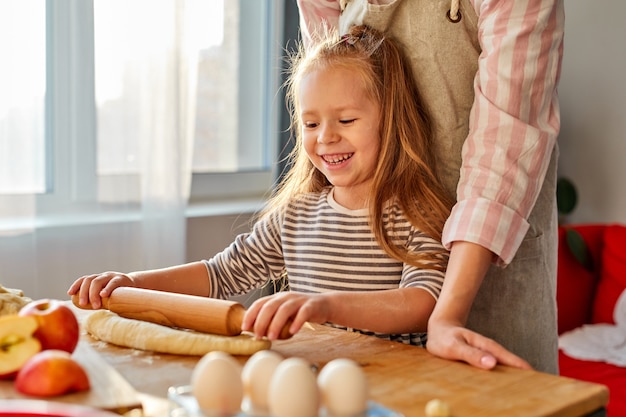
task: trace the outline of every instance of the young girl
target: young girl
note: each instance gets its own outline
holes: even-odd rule
[[[302,48],[292,59],[292,71],[287,83],[289,108],[297,141],[291,156],[291,168],[250,233],[240,234],[229,247],[209,260],[162,269],[125,274],[112,272],[81,277],[69,287],[69,295],[78,293],[81,305],[90,302],[95,309],[118,286],[132,286],[220,298],[246,293],[286,274],[290,290],[257,299],[247,311],[241,327],[260,337],[276,338],[285,324],[291,321],[290,332],[295,334],[307,320],[421,346],[425,344],[426,325],[441,288],[448,255],[440,243],[442,228],[451,204],[436,176],[430,141],[430,128],[409,68],[396,45],[376,30],[361,25],[340,38],[330,33],[313,49],[306,51]]]

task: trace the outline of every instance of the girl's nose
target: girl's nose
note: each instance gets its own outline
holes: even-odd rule
[[[339,136],[337,133],[331,126],[326,125],[324,126],[323,126],[319,133],[318,138],[318,143],[325,143],[323,144],[333,143],[337,142],[339,140]]]

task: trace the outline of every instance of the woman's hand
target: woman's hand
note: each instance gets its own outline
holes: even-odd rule
[[[452,360],[461,360],[481,369],[492,369],[498,363],[524,369],[531,369],[530,365],[524,360],[510,352],[497,342],[464,327],[471,307],[485,274],[490,266],[493,255],[488,249],[473,243],[460,241],[453,243],[445,279],[439,299],[428,322],[428,337],[426,347],[429,352],[439,357]]]
[[[483,369],[493,369],[497,363],[523,369],[533,369],[526,361],[510,352],[493,340],[456,324],[441,322],[429,322],[428,331],[428,339],[426,347],[429,352],[436,356],[447,359],[464,361],[473,366]]]
[[[123,286],[128,286],[132,287],[136,286],[132,278],[127,274],[109,271],[103,273],[84,276],[79,278],[72,284],[68,290],[68,295],[78,294],[79,306],[86,306],[90,304],[93,309],[99,309],[102,305],[102,298],[109,297],[114,289]]]
[[[252,331],[256,337],[266,337],[271,340],[277,340],[280,336],[282,330],[289,322],[289,333],[294,334],[298,332],[305,322],[324,323],[330,319],[330,300],[322,294],[307,294],[287,292],[280,292],[257,300],[249,307],[244,316],[242,323],[242,331]]]

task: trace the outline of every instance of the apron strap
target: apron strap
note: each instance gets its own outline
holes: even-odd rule
[[[459,22],[461,19],[461,15],[459,10],[460,6],[460,4],[459,6],[460,0],[451,0],[450,10],[449,11],[447,16],[450,21],[454,23]]]

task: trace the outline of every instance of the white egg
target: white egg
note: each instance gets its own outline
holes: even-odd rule
[[[359,415],[367,411],[367,403],[369,395],[367,380],[365,374],[359,364],[352,360],[348,359],[336,359],[327,363],[320,372],[317,379],[322,399],[322,404],[326,409],[327,413],[332,416],[354,416]]]
[[[292,357],[284,360],[277,366],[272,377],[268,393],[268,402],[270,413],[273,417],[317,417],[319,410],[319,394],[315,375],[309,363],[304,359]]]
[[[240,410],[243,397],[243,386],[241,376],[242,368],[238,361],[233,357],[227,353],[218,351],[212,351],[203,356],[193,370],[191,380],[192,392],[201,410],[209,414],[221,413],[224,414],[237,414]]]
[[[275,370],[284,358],[281,355],[271,350],[261,350],[250,357],[245,364],[242,371],[242,379],[244,391],[244,400],[242,410],[248,414],[261,417],[269,415],[268,396],[270,382]]]

